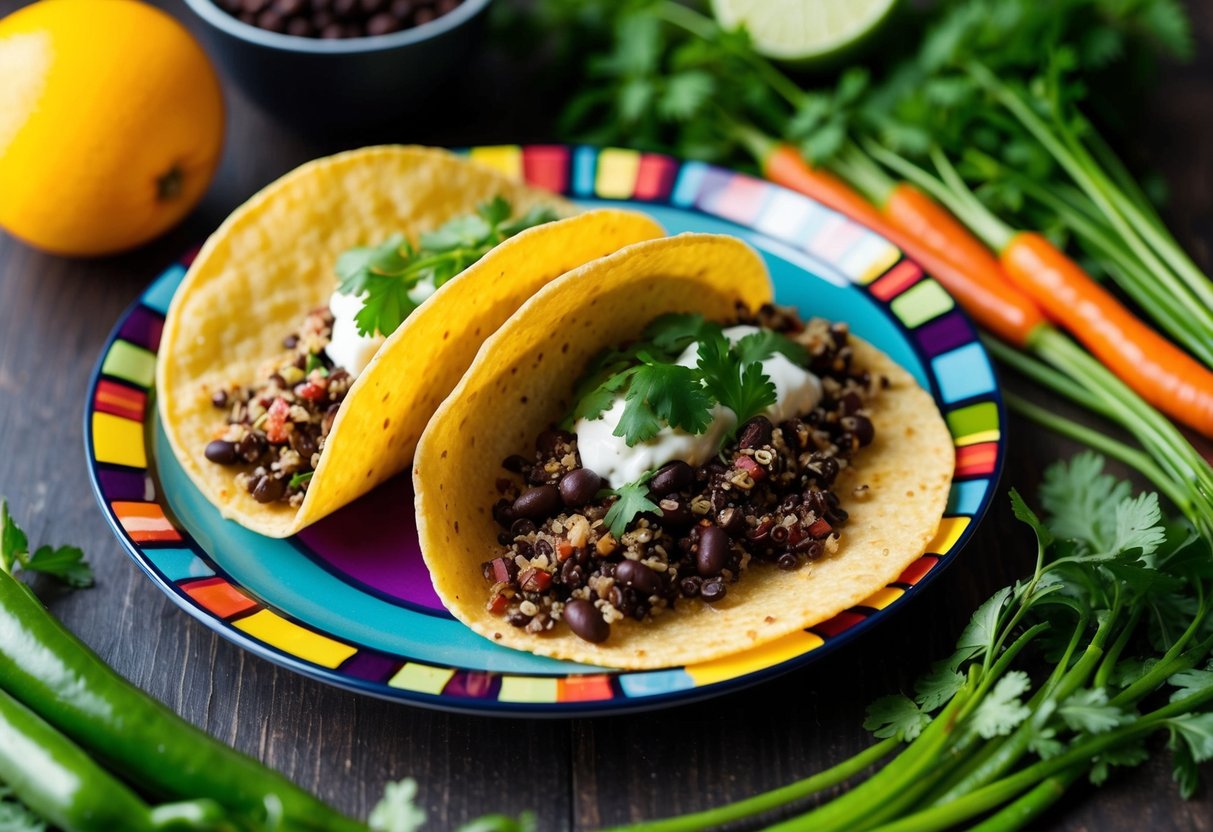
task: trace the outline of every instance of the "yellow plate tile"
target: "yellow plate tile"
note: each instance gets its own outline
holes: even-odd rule
[[[633,195],[638,174],[641,155],[635,151],[619,149],[605,149],[599,154],[595,191],[600,198],[613,199],[627,199]]]
[[[139,468],[147,467],[143,427],[141,423],[106,413],[95,412],[92,417],[92,427],[95,461]]]
[[[408,662],[388,682],[388,686],[435,695],[439,695],[456,672],[452,669],[446,669],[413,662]]]
[[[806,653],[822,645],[825,641],[815,634],[805,631],[798,631],[740,653],[685,667],[697,686],[702,686],[738,677],[773,666]]]
[[[290,622],[269,610],[262,610],[252,615],[235,622],[233,626],[266,643],[299,658],[327,668],[336,668],[356,653],[356,648],[317,633]]]
[[[504,146],[489,146],[473,148],[470,153],[470,158],[479,163],[493,168],[513,178],[521,179],[523,175],[522,154],[520,147],[510,145]]]
[[[504,702],[539,703],[556,703],[558,698],[558,682],[557,678],[535,677],[504,676],[498,700]]]

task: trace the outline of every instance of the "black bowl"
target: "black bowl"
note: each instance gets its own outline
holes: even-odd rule
[[[211,0],[185,0],[191,9],[206,23],[206,38],[228,74],[259,106],[294,125],[323,132],[338,132],[397,121],[465,64],[471,49],[475,46],[489,0],[465,0],[452,11],[422,25],[385,35],[329,40],[279,34],[247,24],[225,12]]]

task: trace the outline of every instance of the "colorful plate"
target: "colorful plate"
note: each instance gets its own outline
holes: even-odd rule
[[[500,647],[472,633],[447,614],[434,594],[416,544],[410,481],[403,476],[290,540],[265,539],[221,518],[189,481],[166,446],[151,398],[155,359],[165,312],[188,263],[176,264],[159,277],[119,322],[96,369],[87,404],[85,435],[93,485],[106,517],[132,557],[179,606],[216,631],[264,658],[326,682],[370,694],[455,711],[556,715],[616,712],[670,704],[722,693],[806,665],[874,625],[912,597],[956,557],[993,498],[1004,452],[1002,403],[992,369],[971,325],[947,292],[885,240],[809,199],[748,176],[709,166],[621,149],[504,146],[472,149],[471,157],[588,205],[617,204],[649,212],[671,232],[693,231],[733,233],[759,248],[769,265],[779,301],[811,314],[842,320],[904,366],[934,395],[956,440],[956,476],[945,518],[927,553],[889,586],[832,620],[745,653],[697,665],[655,671],[619,672],[538,657]]]

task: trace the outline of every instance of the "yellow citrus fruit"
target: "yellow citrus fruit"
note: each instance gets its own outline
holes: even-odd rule
[[[60,254],[87,256],[119,252],[150,240],[181,220],[204,194],[220,158],[224,128],[223,100],[218,80],[204,51],[183,26],[162,11],[135,0],[41,0],[0,20],[0,212],[0,226],[34,246]]]

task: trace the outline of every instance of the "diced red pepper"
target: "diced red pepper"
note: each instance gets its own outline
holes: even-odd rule
[[[496,594],[490,601],[488,605],[488,611],[495,615],[502,615],[506,610],[510,601],[504,594]]]
[[[829,534],[832,530],[830,524],[823,518],[818,518],[809,526],[808,531],[809,535],[814,538],[822,538]]]
[[[749,456],[741,455],[735,460],[734,465],[739,469],[747,473],[755,481],[759,481],[765,478],[767,474],[767,470],[760,465],[756,460]]]
[[[561,540],[556,547],[557,560],[562,563],[568,559],[575,552],[575,548],[568,540]]]
[[[317,401],[323,398],[326,394],[326,386],[313,381],[308,381],[296,386],[294,391],[297,396],[306,400],[313,401]]]
[[[286,431],[287,420],[291,406],[282,398],[276,398],[267,411],[267,419],[264,428],[268,441],[275,444],[283,444],[287,442],[290,434]]]
[[[552,579],[550,574],[538,568],[529,568],[521,573],[519,580],[520,584],[524,590],[532,592],[541,592],[547,589],[551,585]]]

